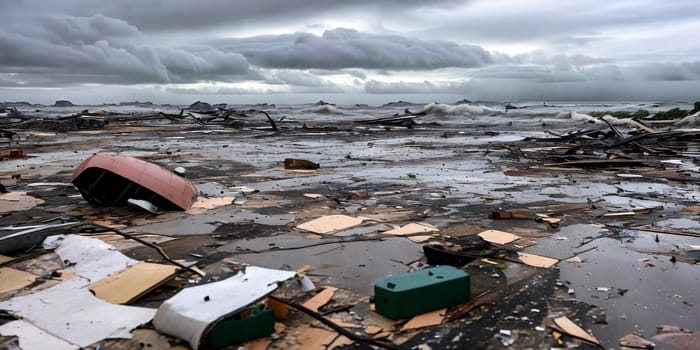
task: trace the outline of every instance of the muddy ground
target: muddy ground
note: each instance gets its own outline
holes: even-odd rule
[[[45,202],[30,209],[0,213],[0,226],[36,224],[59,216],[114,227],[128,233],[153,238],[172,258],[193,261],[210,276],[200,281],[184,271],[177,281],[152,293],[135,304],[155,307],[180,287],[230,275],[236,263],[295,270],[309,264],[308,274],[318,286],[335,286],[349,307],[333,315],[345,320],[391,328],[368,309],[376,279],[426,266],[421,245],[406,237],[385,236],[381,232],[412,222],[428,222],[439,229],[430,241],[447,241],[493,229],[514,233],[536,244],[510,248],[561,260],[552,268],[538,268],[496,259],[476,259],[463,269],[472,275],[473,294],[488,291],[479,298],[485,303],[459,319],[413,332],[398,332],[390,338],[404,348],[485,348],[548,348],[557,346],[545,319],[565,315],[598,338],[604,348],[619,348],[619,337],[634,331],[650,339],[661,324],[697,329],[700,323],[697,256],[690,245],[700,245],[700,238],[631,229],[637,227],[698,234],[698,144],[690,141],[682,151],[672,155],[635,155],[651,164],[613,164],[593,167],[563,166],[547,154],[563,143],[528,141],[525,137],[548,137],[547,130],[561,134],[590,127],[567,120],[465,120],[423,123],[411,127],[371,126],[339,122],[280,123],[279,133],[264,126],[239,129],[178,123],[158,125],[114,123],[101,130],[58,132],[24,130],[13,147],[22,147],[27,157],[0,161],[0,182],[10,191],[24,191]],[[154,216],[134,208],[97,208],[87,203],[69,183],[74,169],[85,159],[96,152],[114,152],[135,156],[170,168],[183,167],[202,197],[236,197],[232,204],[196,212],[164,212]],[[329,235],[317,235],[297,229],[297,225],[329,213],[366,217],[363,226]],[[270,348],[288,349],[300,346],[303,337],[294,328],[311,320],[299,314],[270,339]],[[154,250],[107,234],[99,234],[134,259],[163,261]],[[531,219],[492,219],[492,211],[521,209],[562,219],[557,225]],[[320,164],[319,170],[284,170],[284,158],[306,159]],[[72,232],[86,234],[95,228],[78,227]],[[113,346],[129,347],[129,341],[114,342]],[[604,216],[611,213],[628,213],[620,216]],[[299,295],[297,302],[310,296]]]

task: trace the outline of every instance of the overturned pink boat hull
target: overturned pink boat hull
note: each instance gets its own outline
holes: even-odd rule
[[[94,155],[83,161],[73,174],[71,181],[78,189],[86,200],[100,206],[126,205],[128,198],[146,200],[161,208],[186,210],[190,208],[197,196],[197,190],[188,180],[158,165],[132,157],[114,154],[101,153]]]

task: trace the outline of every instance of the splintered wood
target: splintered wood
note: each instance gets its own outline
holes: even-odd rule
[[[313,311],[318,312],[318,309],[329,302],[332,298],[337,288],[329,286],[301,305]]]

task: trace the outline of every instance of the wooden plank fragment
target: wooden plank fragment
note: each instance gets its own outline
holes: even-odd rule
[[[445,317],[447,308],[443,308],[438,310],[437,310],[415,316],[410,320],[402,327],[402,331],[422,328],[432,326],[440,325]]]
[[[98,297],[113,304],[127,304],[133,301],[164,283],[175,275],[178,268],[177,266],[143,262],[140,262],[111,276],[101,280],[91,285],[89,289]]]
[[[320,234],[328,234],[332,232],[347,229],[362,224],[363,219],[344,215],[327,215],[296,226],[299,229]]]
[[[435,227],[427,223],[410,223],[406,225],[399,228],[396,228],[388,231],[382,232],[383,234],[400,236],[419,233],[435,232],[439,230]]]
[[[571,336],[588,342],[596,345],[600,346],[599,340],[584,330],[573,322],[566,316],[562,316],[553,320],[554,324],[562,330],[565,333]]]
[[[4,267],[0,269],[0,294],[12,291],[23,288],[31,284],[36,280],[37,276],[27,272],[11,268]]]
[[[553,258],[541,256],[533,254],[521,252],[518,252],[518,257],[521,261],[527,265],[535,267],[547,268],[551,267],[560,261]]]
[[[315,312],[318,312],[318,309],[329,302],[332,298],[337,288],[329,286],[301,305]]]
[[[487,230],[477,234],[483,239],[491,243],[500,244],[506,244],[514,241],[522,237],[507,232],[496,230]]]

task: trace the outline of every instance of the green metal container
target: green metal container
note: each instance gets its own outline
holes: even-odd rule
[[[387,277],[379,280],[375,283],[375,303],[376,311],[381,314],[393,319],[405,319],[427,312],[463,303],[471,299],[470,278],[468,273],[451,266],[439,266],[435,267]]]
[[[201,343],[198,349],[208,350],[219,349],[242,343],[246,341],[268,336],[274,332],[274,323],[275,325],[274,312],[272,309],[267,309],[255,308],[249,316],[243,317],[239,314],[216,323],[210,331],[205,334]]]

